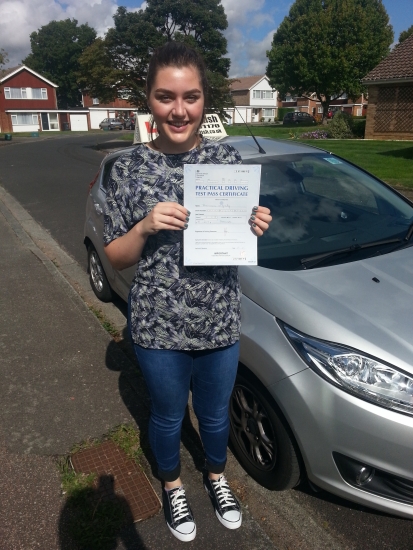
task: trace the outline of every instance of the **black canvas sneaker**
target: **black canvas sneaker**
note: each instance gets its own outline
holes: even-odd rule
[[[196,535],[196,527],[192,512],[187,501],[184,488],[181,486],[168,491],[163,488],[163,505],[166,522],[172,534],[178,539],[185,542],[193,540]]]
[[[208,474],[204,472],[204,486],[212,501],[218,520],[226,527],[230,529],[236,529],[240,527],[242,522],[242,516],[240,504],[232,492],[224,475],[221,475],[217,481],[209,479]]]

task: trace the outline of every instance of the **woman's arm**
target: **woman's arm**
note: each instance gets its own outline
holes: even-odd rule
[[[157,233],[161,230],[181,230],[186,229],[189,218],[189,212],[186,208],[175,202],[159,202],[148,215],[139,222],[124,235],[112,241],[105,246],[105,252],[112,266],[117,270],[121,270],[131,266],[138,262],[148,237]]]

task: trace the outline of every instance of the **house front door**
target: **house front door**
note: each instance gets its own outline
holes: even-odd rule
[[[50,129],[49,124],[48,114],[46,113],[41,113],[42,129],[44,130],[48,130]]]

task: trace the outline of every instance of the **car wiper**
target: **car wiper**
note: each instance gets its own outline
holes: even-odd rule
[[[413,223],[411,223],[404,238],[402,239],[405,241],[409,241],[413,234]]]
[[[364,249],[384,245],[396,243],[399,243],[403,240],[399,238],[393,238],[391,239],[380,240],[362,244],[356,244],[340,249],[320,254],[307,257],[300,260],[303,269],[306,269],[310,267],[313,267],[326,259],[331,258],[337,255],[346,254],[352,253]]]
[[[410,241],[412,236],[413,236],[413,223],[411,223],[407,231],[405,236],[401,239],[399,244],[390,251],[394,251],[406,248],[411,247],[413,246],[413,242],[408,242]]]

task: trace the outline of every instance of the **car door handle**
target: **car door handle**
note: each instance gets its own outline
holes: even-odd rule
[[[97,203],[95,202],[94,204],[95,210],[98,215],[102,215],[103,214],[103,210],[101,206]]]

